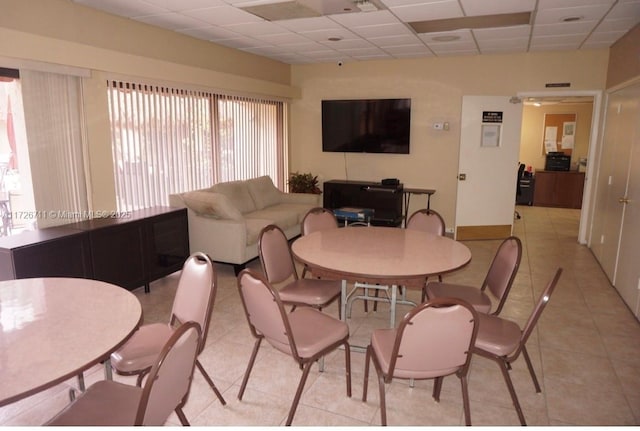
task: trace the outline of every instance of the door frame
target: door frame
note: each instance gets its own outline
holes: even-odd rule
[[[595,187],[597,183],[597,172],[596,167],[599,162],[601,152],[600,137],[599,135],[602,122],[602,103],[603,91],[597,90],[568,90],[564,91],[536,91],[518,92],[517,96],[521,98],[533,97],[537,98],[552,97],[556,97],[589,96],[593,97],[593,107],[586,172],[578,236],[578,242],[581,244],[587,244],[591,242],[592,221],[594,208],[592,201],[595,191]]]

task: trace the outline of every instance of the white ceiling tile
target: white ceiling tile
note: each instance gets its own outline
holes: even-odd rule
[[[275,45],[281,45],[288,46],[297,44],[310,43],[309,39],[301,35],[294,33],[288,32],[286,33],[272,34],[264,35],[260,36],[261,39]]]
[[[325,41],[330,38],[337,37],[344,39],[357,39],[358,37],[354,34],[348,30],[344,28],[332,28],[328,29],[309,31],[298,32],[302,35],[312,40],[319,41]]]
[[[397,23],[395,24],[375,25],[358,27],[354,27],[350,28],[353,32],[364,38],[375,38],[391,36],[408,35],[414,35],[405,25],[406,24]]]
[[[600,5],[592,5],[577,7],[556,8],[544,9],[539,9],[534,20],[536,25],[553,24],[561,23],[563,18],[578,16],[587,21],[599,21],[605,14],[609,8],[609,5],[604,4]]]
[[[264,21],[263,19],[244,11],[228,5],[223,6],[185,11],[184,14],[204,21],[211,24],[224,26],[229,25],[250,22],[255,22]]]
[[[144,3],[148,3],[171,11],[178,12],[193,9],[201,9],[209,7],[224,5],[226,3],[221,0],[182,0],[178,1],[174,0],[143,0]],[[105,0],[98,0],[103,1]]]
[[[502,14],[534,11],[536,4],[536,0],[460,0],[466,16],[474,16]]]
[[[510,38],[521,38],[525,37],[528,38],[531,31],[531,25],[523,25],[521,26],[482,29],[476,29],[472,30],[473,34],[477,40],[492,40]]]
[[[417,44],[413,45],[409,45],[395,46],[385,47],[383,50],[393,55],[406,54],[423,54],[425,55],[432,54],[430,50],[425,46],[421,44]]]
[[[224,26],[224,28],[241,34],[254,37],[258,37],[264,35],[269,35],[282,34],[284,30],[283,28],[273,23],[266,21],[261,21],[259,22],[254,22],[235,24]]]
[[[420,44],[422,43],[418,36],[412,35],[401,35],[399,36],[394,36],[375,38],[371,38],[370,41],[376,45],[382,47],[390,46],[411,45]]]
[[[539,25],[535,26],[533,33],[533,36],[558,35],[570,35],[581,34],[585,36],[591,32],[595,27],[597,23],[596,21],[578,21],[580,22],[562,23]]]
[[[631,16],[624,19],[606,19],[601,22],[596,29],[596,31],[623,31],[625,32],[632,28],[634,25],[638,23],[638,19]]]
[[[390,7],[390,9],[398,18],[404,22],[408,22],[443,19],[462,17],[463,15],[462,11],[457,2],[440,2],[438,3],[420,4],[397,6]]]
[[[381,11],[369,12],[351,13],[331,15],[327,16],[334,21],[346,27],[355,27],[377,25],[398,23],[398,19],[387,10],[379,10]]]
[[[339,24],[332,20],[326,17],[318,17],[314,18],[303,18],[283,21],[279,21],[278,24],[279,25],[295,32],[308,31],[321,30],[331,28],[342,28]]]
[[[173,30],[178,30],[192,28],[199,28],[208,24],[206,22],[187,16],[175,13],[166,13],[168,14],[155,15],[151,15],[138,18],[139,21],[152,25]]]
[[[75,3],[171,30],[197,38],[244,50],[292,64],[301,64],[340,59],[364,60],[392,55],[396,58],[463,55],[487,53],[607,48],[640,21],[640,0],[376,0],[377,4],[391,8],[370,12],[357,12],[310,18],[270,22],[238,8],[239,5],[262,0],[70,0]],[[405,22],[463,17],[463,12],[470,16],[519,12],[531,10],[536,3],[538,11],[532,25],[438,33],[416,35]],[[434,43],[433,36],[459,34],[460,41]],[[561,19],[569,16],[582,16],[584,20],[564,24]],[[328,37],[342,37],[336,45],[328,41]],[[424,45],[433,46],[432,51]],[[321,2],[329,0],[308,0]]]

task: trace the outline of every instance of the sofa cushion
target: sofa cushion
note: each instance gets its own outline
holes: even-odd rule
[[[258,242],[259,235],[263,228],[264,228],[268,225],[273,223],[273,220],[268,219],[253,218],[249,217],[244,220],[246,220],[246,227],[247,231],[246,236],[246,245],[248,246],[254,244]]]
[[[251,212],[257,209],[252,198],[247,185],[247,181],[232,181],[230,182],[226,182],[215,184],[210,190],[217,193],[222,193],[229,199],[230,203],[234,206],[243,214]]]
[[[256,209],[260,210],[280,203],[282,192],[275,187],[272,180],[269,176],[263,176],[253,179],[247,180],[247,186],[250,194],[254,202]]]
[[[254,219],[260,219],[269,220],[271,224],[275,224],[282,229],[285,230],[299,223],[298,214],[289,210],[283,209],[278,205],[259,210],[249,213],[244,216],[247,220]]]
[[[224,194],[205,191],[192,191],[187,192],[182,195],[183,200],[186,206],[198,214],[223,219],[241,220],[243,217],[239,211]]]
[[[297,214],[297,223],[301,223],[304,217],[310,209],[311,209],[315,206],[313,204],[297,203],[285,203],[278,205],[278,209],[287,213],[292,214]]]

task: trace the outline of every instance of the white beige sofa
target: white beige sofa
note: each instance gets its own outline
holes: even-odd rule
[[[209,188],[169,195],[169,202],[172,207],[187,208],[190,246],[191,252],[200,251],[207,253],[213,261],[234,264],[236,273],[248,262],[258,256],[258,237],[261,230],[269,224],[275,224],[284,230],[286,237],[290,239],[300,234],[302,219],[309,209],[320,205],[320,195],[293,193],[285,193],[276,188],[268,175],[248,180],[219,183]]]

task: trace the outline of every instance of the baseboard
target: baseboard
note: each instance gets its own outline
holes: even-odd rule
[[[489,225],[485,226],[458,226],[456,229],[456,240],[476,240],[499,239],[504,239],[511,236],[512,229],[512,225]]]

